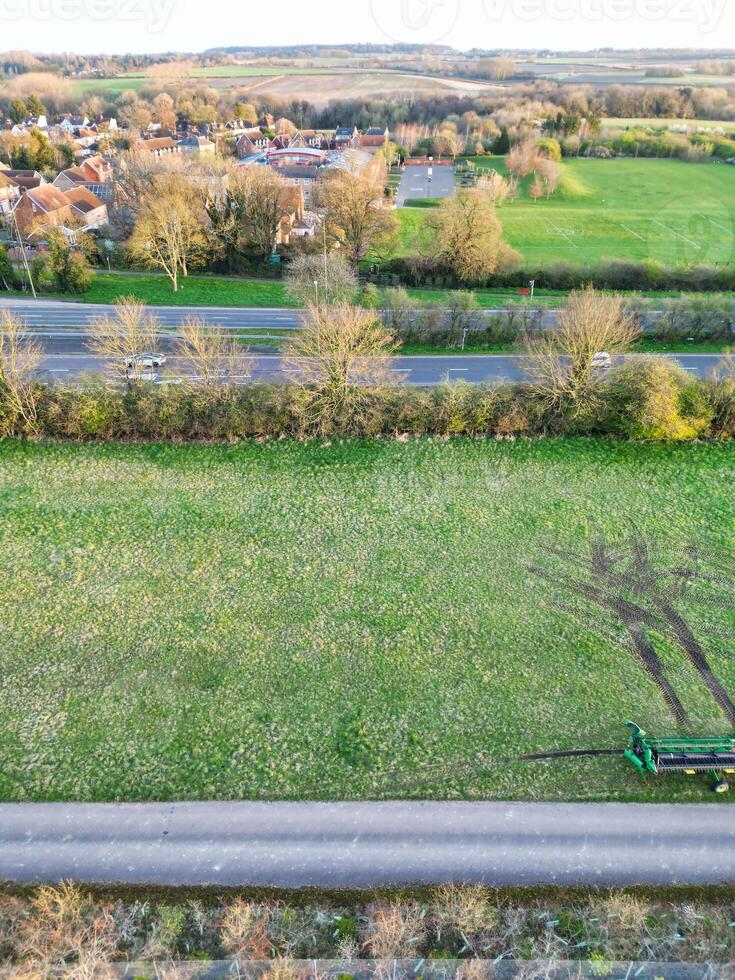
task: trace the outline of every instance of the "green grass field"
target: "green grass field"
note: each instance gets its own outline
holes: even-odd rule
[[[293,444],[289,441],[226,447],[139,446],[0,443],[0,537],[2,548],[0,643],[0,800],[159,800],[188,798],[483,797],[522,798],[713,799],[703,778],[670,777],[645,788],[621,758],[491,765],[500,756],[552,749],[623,747],[626,717],[661,735],[677,730],[661,695],[632,654],[614,621],[535,574],[528,566],[545,565],[555,579],[576,572],[577,562],[550,549],[586,554],[590,534],[620,535],[633,527],[653,539],[699,546],[707,554],[733,548],[735,510],[732,493],[733,447],[725,445],[673,447],[569,439],[558,441]],[[698,734],[725,734],[729,724],[678,648],[652,633],[670,678]],[[731,610],[708,601],[701,609],[691,593],[678,605],[700,634],[712,667],[730,692],[735,689]]]
[[[132,73],[128,75],[123,75],[107,78],[89,78],[75,79],[72,83],[75,96],[82,98],[91,93],[107,93],[112,96],[116,96],[125,91],[138,91],[147,85],[149,81],[148,77],[142,73]]]
[[[240,306],[281,307],[290,305],[282,282],[267,280],[248,280],[191,276],[180,280],[178,292],[174,293],[169,279],[163,275],[113,274],[98,272],[93,277],[91,288],[84,294],[72,297],[76,301],[97,304],[110,303],[122,296],[132,296],[151,305],[166,306]]]
[[[627,118],[603,118],[602,123],[602,129],[635,128],[667,129],[672,126],[685,126],[689,129],[694,130],[702,128],[708,130],[721,129],[729,133],[735,133],[735,121],[648,117],[629,117]]]
[[[730,264],[735,256],[735,168],[724,164],[687,164],[679,161],[644,159],[570,159],[562,162],[560,188],[548,199],[530,200],[526,180],[517,199],[502,206],[498,211],[507,240],[523,254],[529,265],[562,259],[577,264],[593,264],[605,258],[655,259],[666,264]],[[403,232],[401,254],[409,254],[428,214],[420,209],[400,209]],[[505,173],[504,159],[496,157],[473,158],[479,169],[494,168]]]

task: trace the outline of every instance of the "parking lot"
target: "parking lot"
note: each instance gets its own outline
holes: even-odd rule
[[[406,167],[400,181],[397,194],[397,205],[402,208],[408,200],[440,199],[452,196],[456,191],[454,171],[452,166],[441,165],[427,166],[410,166]],[[431,168],[431,179],[429,179],[429,172]]]

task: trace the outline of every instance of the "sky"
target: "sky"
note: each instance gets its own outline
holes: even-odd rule
[[[35,0],[0,0],[0,50],[28,49],[40,52],[108,53],[178,51],[194,52],[217,46],[325,44],[376,42],[444,43],[463,50],[471,48],[543,48],[576,50],[603,47],[687,47],[708,48],[735,47],[735,0],[338,0],[274,0]]]

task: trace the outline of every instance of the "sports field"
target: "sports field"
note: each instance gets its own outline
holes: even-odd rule
[[[633,537],[650,545],[650,568],[637,579],[622,558],[615,567],[627,582],[645,584],[629,598],[662,623],[646,632],[694,733],[722,735],[733,727],[652,604],[651,581],[672,593],[667,568],[695,560],[681,548],[697,546],[702,574],[715,572],[721,584],[691,577],[673,601],[703,646],[710,666],[727,691],[735,693],[735,661],[732,656],[733,448],[726,445],[658,446],[566,439],[508,442],[478,440],[311,444],[280,442],[223,447],[26,444],[0,442],[0,677],[0,800],[158,800],[192,798],[389,797],[711,799],[703,778],[672,777],[645,787],[620,756],[517,764],[499,759],[550,750],[623,748],[626,717],[660,735],[680,731],[654,672],[647,674],[621,621],[578,591],[592,547],[627,547]],[[623,585],[597,577],[595,587],[615,593]]]
[[[561,259],[577,264],[591,264],[606,258],[657,260],[666,264],[716,264],[732,262],[735,257],[735,167],[724,164],[689,164],[679,161],[644,159],[572,159],[561,162],[561,182],[553,196],[534,201],[527,195],[529,180],[524,181],[519,197],[497,210],[507,239],[532,265]],[[415,233],[430,211],[404,210],[404,255],[411,249],[411,230]],[[504,158],[480,156],[474,160],[480,170],[494,168],[505,173]]]

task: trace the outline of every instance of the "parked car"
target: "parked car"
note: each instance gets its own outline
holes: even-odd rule
[[[612,365],[612,358],[610,354],[606,352],[596,352],[592,358],[591,365],[594,370],[608,370]]]
[[[147,352],[142,354],[128,357],[126,365],[129,370],[136,369],[149,369],[162,367],[166,362],[166,356],[161,354]]]

